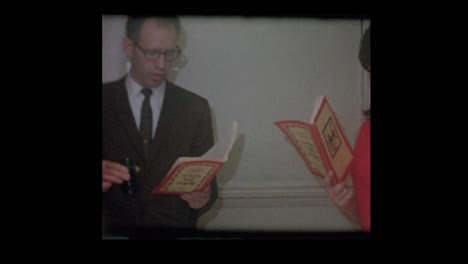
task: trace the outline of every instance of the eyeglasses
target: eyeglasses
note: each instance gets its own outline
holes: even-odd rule
[[[164,60],[168,62],[172,62],[177,59],[180,55],[182,51],[177,45],[176,49],[164,49],[162,50],[158,49],[154,49],[148,50],[143,48],[136,43],[134,43],[135,46],[142,51],[146,59],[151,60],[157,60],[162,55],[160,54],[164,54]]]

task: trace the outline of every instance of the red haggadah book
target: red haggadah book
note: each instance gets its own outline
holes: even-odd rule
[[[344,181],[349,173],[351,163],[353,158],[352,149],[348,141],[334,112],[328,102],[325,96],[318,96],[315,102],[314,110],[309,123],[296,120],[282,120],[274,122],[288,138],[294,146],[308,167],[312,174],[322,177],[328,174],[329,171],[333,171],[334,176],[333,180],[333,184]]]
[[[238,125],[237,121],[234,121],[228,133],[209,150],[205,154],[200,157],[182,157],[178,158],[161,183],[153,189],[153,194],[179,194],[204,189],[211,181],[227,160],[232,147],[238,136]]]

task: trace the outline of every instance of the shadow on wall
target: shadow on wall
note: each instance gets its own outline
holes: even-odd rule
[[[230,181],[236,173],[239,165],[242,154],[244,152],[244,148],[246,140],[246,134],[240,134],[232,147],[229,157],[229,159],[223,166],[220,170],[217,177],[218,182],[218,186],[221,190],[226,183]]]
[[[229,156],[229,160],[224,164],[217,175],[218,189],[220,193],[222,190],[226,183],[230,181],[236,173],[244,149],[246,138],[245,134],[240,134],[238,138],[235,142],[232,148]],[[219,192],[217,201],[213,204],[212,208],[200,217],[198,224],[198,228],[204,230],[207,224],[218,215],[220,210],[224,207],[223,204],[223,199],[220,199],[220,194]]]

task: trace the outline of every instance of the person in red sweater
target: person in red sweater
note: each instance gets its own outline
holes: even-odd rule
[[[354,157],[351,166],[351,174],[353,182],[353,187],[348,186],[345,181],[332,186],[331,180],[333,175],[332,171],[324,180],[324,185],[331,200],[347,215],[350,220],[359,225],[363,231],[370,232],[371,227],[370,210],[370,109],[364,111],[365,120],[361,126],[353,153]],[[359,58],[363,67],[370,73],[370,25],[362,37],[360,45]]]

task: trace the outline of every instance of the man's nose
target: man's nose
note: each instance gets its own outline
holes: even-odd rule
[[[156,59],[155,64],[158,68],[165,68],[165,67],[167,63],[165,59],[165,53],[163,53]]]

